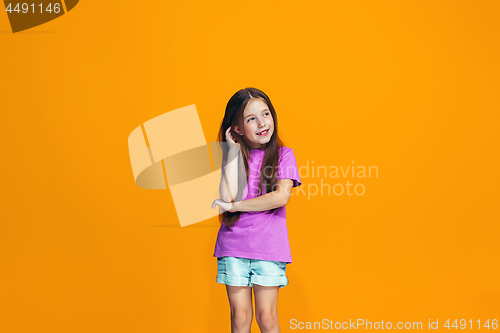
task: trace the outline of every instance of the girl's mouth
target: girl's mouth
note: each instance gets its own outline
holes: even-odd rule
[[[267,135],[269,131],[269,129],[267,129],[261,132],[257,133],[258,136],[267,136]]]

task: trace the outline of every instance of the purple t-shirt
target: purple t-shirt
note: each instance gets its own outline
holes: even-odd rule
[[[273,213],[269,211],[249,212],[242,212],[236,224],[230,228],[223,223],[219,229],[213,257],[228,256],[255,259],[277,261],[292,263],[286,220],[286,206],[277,208]],[[264,149],[252,149],[249,154],[249,176],[247,185],[242,194],[242,199],[245,200],[257,197],[260,174],[260,170],[265,152]],[[293,187],[301,186],[301,182],[293,149],[286,147],[279,147],[280,157],[277,172],[277,181],[281,179],[293,179]]]

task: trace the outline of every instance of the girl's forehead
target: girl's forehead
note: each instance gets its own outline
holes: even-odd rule
[[[244,110],[244,116],[251,114],[259,113],[263,111],[263,110],[267,110],[268,108],[267,104],[259,98],[255,99],[250,100]]]

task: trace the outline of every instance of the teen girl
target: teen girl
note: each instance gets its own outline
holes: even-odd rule
[[[301,182],[293,150],[283,146],[278,136],[278,120],[274,107],[266,94],[255,88],[247,88],[239,91],[231,97],[227,105],[219,134],[219,142],[223,145],[222,172],[220,187],[221,198],[212,202],[212,209],[217,205],[223,210],[214,253],[218,266],[217,282],[225,284],[230,305],[231,329],[232,333],[249,332],[253,318],[252,289],[254,294],[256,319],[261,332],[280,332],[277,310],[278,291],[289,283],[286,274],[286,265],[292,263],[286,220],[286,207],[293,187],[300,186]]]

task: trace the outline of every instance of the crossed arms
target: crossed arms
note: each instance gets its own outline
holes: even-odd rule
[[[227,160],[230,161],[225,167],[224,173],[219,188],[222,200],[215,200],[212,206],[213,208],[216,203],[223,209],[231,212],[238,211],[264,211],[285,206],[288,202],[290,198],[293,185],[293,181],[290,179],[282,179],[277,181],[275,191],[263,195],[255,198],[235,202],[234,199],[238,190],[238,183],[237,179],[238,175],[238,162],[242,158],[239,156],[240,150],[237,148],[229,150]]]

